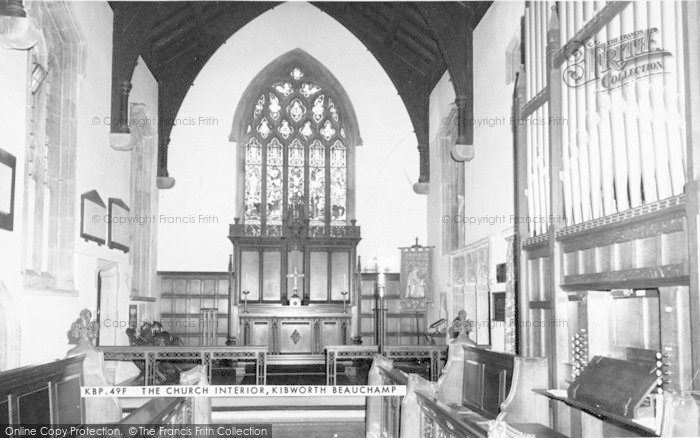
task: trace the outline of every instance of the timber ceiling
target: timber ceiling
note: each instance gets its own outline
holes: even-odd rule
[[[450,69],[457,95],[471,96],[471,83],[461,84],[466,90],[460,89],[460,82],[471,81],[471,59],[460,59],[471,51],[471,47],[460,47],[471,44],[471,32],[492,2],[451,2],[429,3],[407,2],[317,2],[313,4],[343,25],[363,43],[383,67],[397,89],[405,104],[415,129],[419,144],[428,145],[428,106],[429,94],[446,69]],[[119,83],[129,81],[138,56],[142,56],[159,83],[160,134],[167,143],[172,125],[168,120],[174,120],[186,93],[205,64],[220,46],[242,27],[280,3],[199,1],[187,2],[124,2],[110,2],[115,13],[114,24],[113,89],[112,115],[116,116]],[[469,71],[463,72],[453,71],[461,68]]]

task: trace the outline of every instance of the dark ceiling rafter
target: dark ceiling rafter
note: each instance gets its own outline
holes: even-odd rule
[[[430,93],[447,69],[454,85],[461,122],[468,120],[472,112],[472,31],[492,2],[313,2],[315,6],[332,17],[359,39],[374,56],[390,78],[406,107],[417,138],[421,164],[419,182],[429,182],[428,150],[429,138],[428,114]],[[139,55],[143,57],[159,84],[159,176],[167,176],[167,152],[170,134],[180,107],[189,89],[205,64],[221,45],[242,27],[263,13],[280,4],[276,2],[177,1],[171,2],[111,2],[114,13],[114,36],[112,106],[112,133],[129,133],[124,101],[128,102],[129,83]],[[472,143],[472,135],[467,123],[460,123],[458,141]]]

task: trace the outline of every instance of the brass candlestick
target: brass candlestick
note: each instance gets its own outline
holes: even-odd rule
[[[347,291],[341,291],[341,295],[343,295],[343,313],[347,313],[346,305],[347,303],[347,297],[349,294],[349,292]]]
[[[251,292],[247,290],[243,290],[242,293],[244,296],[244,309],[243,313],[248,313],[247,306],[247,298],[250,293]]]

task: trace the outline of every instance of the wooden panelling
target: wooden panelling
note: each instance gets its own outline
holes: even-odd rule
[[[387,336],[386,341],[388,345],[417,345],[425,343],[426,324],[425,317],[425,312],[407,311],[402,311],[399,306],[400,275],[396,273],[386,274],[387,290],[384,300],[387,311],[386,320]],[[374,318],[377,299],[376,284],[377,273],[362,272],[360,309],[362,345],[375,345],[375,328]]]
[[[198,346],[201,341],[200,325],[199,321],[201,308],[214,308],[218,310],[217,339],[217,345],[225,345],[228,326],[229,283],[229,273],[225,272],[158,272],[158,276],[161,286],[161,297],[160,302],[162,327],[173,335],[178,336],[186,346]]]
[[[665,201],[670,206],[654,208],[649,212],[640,211],[613,216],[605,220],[592,221],[563,229],[556,234],[563,250],[562,261],[564,268],[560,282],[564,290],[606,289],[632,287],[650,287],[663,284],[681,284],[687,281],[688,271],[686,264],[687,258],[687,248],[682,207],[683,197],[677,202]]]
[[[9,403],[6,398],[4,400],[0,402],[0,424],[9,424],[10,422],[10,416]]]
[[[83,383],[83,356],[77,356],[37,366],[25,367],[11,370],[0,373],[0,424],[81,424],[85,422],[84,411],[84,404],[80,396],[80,387]]]

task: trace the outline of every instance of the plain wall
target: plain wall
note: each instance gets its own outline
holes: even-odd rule
[[[513,234],[514,191],[513,142],[511,115],[514,83],[506,83],[506,52],[513,38],[519,35],[520,21],[524,8],[523,2],[494,2],[476,27],[473,34],[474,84],[474,133],[475,157],[465,164],[465,240],[460,244],[462,248],[487,240],[490,246],[489,267],[489,287],[491,292],[504,291],[505,283],[496,283],[496,265],[507,261],[507,237]],[[445,228],[442,217],[450,212],[443,204],[444,191],[449,182],[442,173],[442,161],[449,158],[449,151],[440,149],[440,134],[454,106],[455,93],[447,72],[430,94],[431,175],[431,191],[428,197],[428,242],[435,247],[433,272],[435,288],[434,305],[429,311],[429,322],[445,317],[453,320],[453,296],[450,275],[452,257],[462,250],[445,251],[442,240]],[[503,349],[503,329],[501,325],[491,331],[493,349]],[[440,307],[440,296],[443,292],[446,309]]]
[[[130,254],[80,239],[80,194],[96,189],[106,203],[109,197],[120,198],[130,205],[130,152],[117,152],[109,147],[109,123],[111,92],[112,36],[113,12],[106,1],[70,2],[68,6],[82,32],[85,44],[85,61],[77,88],[77,141],[75,211],[76,222],[74,256],[74,290],[41,290],[24,288],[21,260],[24,220],[23,214],[25,174],[26,114],[28,66],[28,51],[0,50],[0,147],[17,157],[15,196],[15,218],[13,231],[0,230],[0,280],[9,294],[0,302],[18,324],[19,332],[12,334],[8,366],[14,366],[41,363],[64,357],[69,348],[67,333],[82,309],[87,308],[96,314],[98,269],[117,266],[120,286],[117,312],[121,319],[126,319],[130,299],[131,269]],[[145,67],[140,65],[134,78],[134,90],[144,98],[157,103],[157,89],[154,79],[140,70]]]

